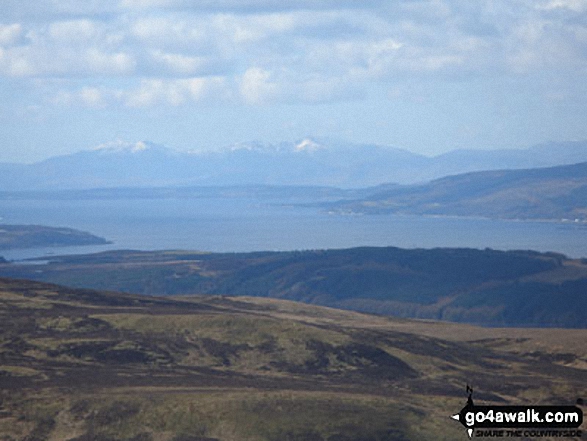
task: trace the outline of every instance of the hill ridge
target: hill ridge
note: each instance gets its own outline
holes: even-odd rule
[[[151,295],[199,294],[268,297],[293,300],[320,305],[402,317],[428,318],[495,326],[531,326],[581,328],[587,327],[587,261],[583,259],[569,259],[560,254],[529,251],[507,251],[448,248],[410,250],[392,247],[361,247],[348,249],[280,252],[228,253],[203,253],[184,251],[111,251],[89,255],[54,256],[43,266],[13,263],[0,264],[0,276],[30,279],[86,288],[104,289]]]

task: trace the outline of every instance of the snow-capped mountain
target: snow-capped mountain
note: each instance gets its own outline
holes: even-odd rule
[[[577,142],[541,145],[527,150],[509,150],[489,151],[459,150],[435,157],[428,157],[397,148],[367,144],[355,144],[307,137],[296,141],[273,144],[258,142],[239,143],[214,151],[208,150],[180,151],[147,141],[131,142],[115,141],[73,154],[55,157],[29,165],[0,163],[0,191],[60,189],[81,189],[107,187],[135,187],[209,185],[323,185],[350,188],[373,186],[385,183],[417,183],[448,175],[481,170],[527,168],[561,165],[587,161],[587,142]]]
[[[106,155],[111,154],[123,154],[130,155],[148,151],[151,152],[155,151],[164,152],[169,152],[172,150],[163,146],[145,141],[140,141],[133,143],[126,142],[121,140],[114,141],[101,144],[89,150],[91,151]]]

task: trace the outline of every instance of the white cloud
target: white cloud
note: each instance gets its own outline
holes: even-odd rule
[[[108,93],[96,87],[84,87],[79,90],[73,91],[59,90],[51,99],[52,102],[57,105],[69,107],[74,106],[80,106],[90,108],[104,108],[107,104],[106,100],[107,100],[106,94]]]
[[[150,106],[166,100],[176,101],[178,97],[176,90],[172,87],[171,88],[167,87],[163,80],[143,80],[141,86],[138,90],[132,91],[126,93],[127,98],[126,103],[129,107],[141,107]]]
[[[159,50],[157,50],[152,52],[152,56],[156,63],[159,63],[163,65],[171,71],[180,75],[191,74],[195,74],[205,69],[208,64],[208,60],[204,57],[200,57],[188,56],[180,54],[170,53],[165,53]]]
[[[60,48],[51,52],[44,51],[42,47],[32,47],[17,47],[4,50],[0,62],[0,73],[13,77],[74,76],[125,75],[132,72],[136,63],[132,56],[122,52],[109,53],[95,47],[85,48],[78,50],[71,48]]]
[[[105,105],[104,99],[99,89],[94,87],[85,87],[80,91],[79,96],[81,100],[86,106],[91,107],[104,107]]]
[[[271,72],[259,67],[254,67],[248,69],[240,78],[238,84],[239,88],[238,93],[244,102],[251,105],[266,105],[279,102],[284,103],[301,103],[313,104],[352,99],[362,96],[360,89],[349,80],[343,77],[338,78],[316,75],[300,78],[295,72],[283,70],[276,72]]]
[[[19,48],[1,49],[0,47],[0,74],[1,74],[11,77],[20,77],[29,76],[35,74],[36,70],[34,65],[29,58],[27,49]]]
[[[392,39],[385,39],[383,40],[370,42],[369,44],[361,45],[357,54],[360,60],[354,65],[363,67],[358,69],[362,70],[370,76],[379,76],[384,75],[390,71],[394,66],[398,58],[402,54],[398,51],[405,45]],[[352,70],[357,70],[354,66]]]
[[[346,8],[367,8],[379,5],[383,1],[375,0],[366,1],[348,0],[200,0],[196,1],[188,0],[121,0],[121,7],[132,9],[167,8],[197,11],[238,11],[247,13],[256,12],[297,10],[316,10]]]
[[[19,23],[15,23],[8,25],[0,25],[0,46],[9,46],[14,44],[18,42],[22,34],[22,25]]]
[[[125,8],[134,9],[146,9],[156,7],[169,7],[179,5],[180,2],[176,0],[121,0],[121,6]]]
[[[253,104],[261,104],[272,101],[277,97],[279,92],[278,85],[271,80],[271,73],[259,67],[251,67],[243,74],[240,83],[240,93],[246,103]]]
[[[319,77],[307,79],[294,87],[288,101],[295,102],[299,101],[311,104],[326,103],[336,101],[344,101],[364,98],[365,94],[361,90],[354,82],[344,78],[334,78]]]
[[[87,19],[81,20],[63,21],[51,23],[48,32],[48,36],[55,41],[66,44],[78,44],[93,40],[103,35],[97,24]]]
[[[131,34],[142,44],[157,48],[164,48],[189,52],[200,51],[219,54],[230,53],[234,56],[236,48],[260,44],[275,36],[286,34],[297,27],[296,18],[290,14],[272,14],[256,16],[242,16],[230,14],[179,15],[174,13],[164,16],[150,16],[138,18],[131,24]]]
[[[110,88],[119,90],[123,100],[103,92],[97,103],[125,103],[138,107],[160,103],[179,105],[195,99],[185,81],[195,78],[224,78],[223,89],[234,98],[253,104],[283,101],[320,102],[331,99],[349,99],[362,94],[374,82],[391,82],[416,75],[435,80],[444,75],[459,76],[502,74],[517,75],[547,69],[571,70],[587,66],[587,27],[581,14],[587,10],[587,0],[522,0],[515,2],[504,0],[449,0],[369,2],[322,0],[247,0],[194,1],[180,0],[110,0],[102,3],[97,0],[40,0],[39,7],[48,15],[45,20],[33,15],[32,8],[12,0],[6,0],[0,8],[9,17],[22,9],[24,20],[0,25],[0,75],[12,77],[69,78],[78,86],[93,88],[97,77],[118,78],[126,81]],[[202,89],[214,83],[210,79]],[[93,102],[91,93],[85,101]]]
[[[85,52],[81,68],[91,74],[99,73],[112,75],[132,73],[136,63],[134,59],[131,55],[122,52],[114,53],[110,53],[104,52],[97,48],[90,48]]]
[[[132,23],[130,30],[133,36],[144,42],[141,44],[161,46],[162,45],[187,46],[207,41],[210,37],[206,32],[206,22],[197,17],[187,18],[183,18],[172,16],[147,16],[139,18]]]
[[[197,102],[209,98],[220,100],[224,99],[226,92],[224,79],[220,77],[208,77],[204,78],[192,78],[176,80],[150,79],[141,80],[140,88],[122,92],[118,95],[124,100],[124,104],[129,107],[147,107],[155,105],[164,104],[174,106],[182,105],[187,102]]]
[[[138,84],[131,84],[123,89],[107,86],[96,85],[77,88],[65,88],[66,80],[52,81],[47,86],[56,89],[48,101],[54,104],[65,107],[105,108],[113,106],[120,106],[132,108],[142,108],[161,105],[170,106],[178,106],[186,104],[215,101],[213,102],[221,102],[231,94],[227,88],[225,79],[221,77],[193,77],[181,79],[156,79],[152,78],[139,80]]]
[[[577,12],[582,12],[587,10],[587,0],[549,0],[546,4],[538,5],[539,8],[547,10],[560,9],[568,9]]]
[[[281,34],[291,31],[296,27],[296,19],[291,13],[275,13],[272,14],[256,16],[241,16],[229,14],[219,14],[213,18],[211,29],[216,33],[229,38],[233,42],[237,44],[256,42]]]
[[[48,8],[58,14],[65,15],[78,16],[82,15],[89,16],[93,16],[101,14],[114,13],[119,12],[119,0],[36,0],[33,9],[39,3],[44,4],[42,3],[48,4]]]
[[[11,46],[7,45],[0,60],[0,74],[14,77],[73,76],[124,75],[132,73],[137,63],[132,54],[122,49],[122,38],[120,32],[102,23],[86,19],[51,22],[47,27],[32,25],[12,25],[0,28],[0,38],[6,42],[16,43]]]
[[[2,0],[0,3],[0,20],[15,21],[33,21],[41,23],[45,23],[55,20],[79,18],[80,17],[90,17],[98,15],[115,14],[122,11],[119,5],[120,0],[37,0],[33,1],[13,0]]]

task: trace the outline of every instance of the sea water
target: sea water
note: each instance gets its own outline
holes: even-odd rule
[[[58,254],[87,253],[115,249],[157,250],[178,249],[220,252],[240,252],[270,250],[299,250],[355,247],[360,246],[393,246],[405,248],[464,247],[508,250],[517,249],[558,252],[573,257],[587,257],[587,225],[573,223],[495,220],[471,218],[382,215],[345,215],[333,214],[314,206],[300,206],[252,198],[144,199],[27,200],[0,200],[1,224],[34,224],[59,227],[69,227],[89,232],[112,241],[110,245],[10,250],[0,250],[0,255],[10,260],[14,260]]]

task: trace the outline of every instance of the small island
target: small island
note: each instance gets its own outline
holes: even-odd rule
[[[42,226],[38,225],[8,225],[0,224],[0,250],[26,248],[49,247],[75,246],[92,245],[100,245],[112,243],[103,238],[96,236],[86,232],[68,228]]]

